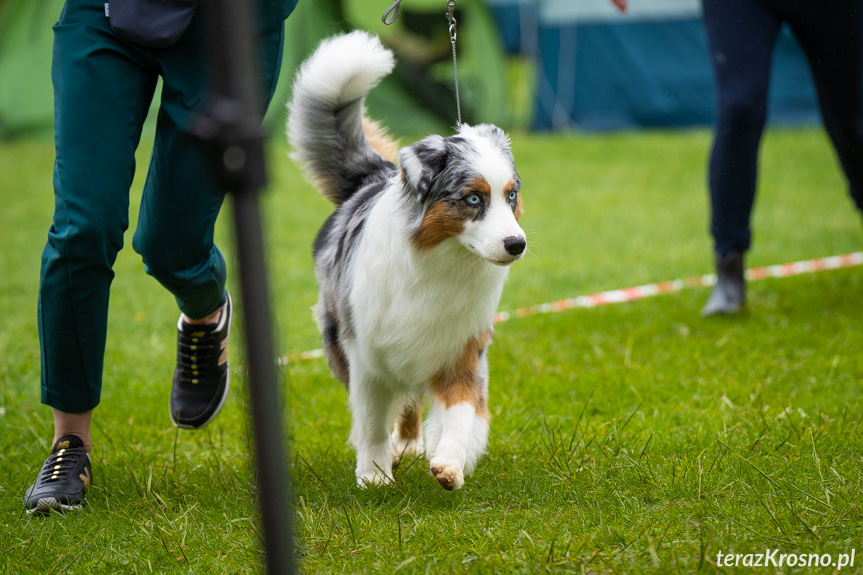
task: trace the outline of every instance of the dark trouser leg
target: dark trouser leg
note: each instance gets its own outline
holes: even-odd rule
[[[134,249],[142,255],[147,271],[174,295],[182,312],[190,318],[202,318],[217,310],[225,301],[226,266],[222,254],[214,244],[214,226],[224,198],[222,191],[213,179],[201,146],[188,132],[206,95],[201,86],[207,86],[206,54],[203,50],[201,22],[196,21],[177,45],[161,54],[160,63],[164,77],[164,84],[153,153],[144,190],[138,224],[133,241]],[[280,26],[262,33],[261,40],[260,74],[261,114],[262,119],[274,91],[281,63],[284,29]]]
[[[123,234],[128,226],[128,193],[135,167],[134,153],[155,83],[155,75],[142,69],[107,30],[101,1],[68,5],[55,30],[54,60],[52,72],[55,92],[55,130],[56,158],[54,171],[55,211],[43,254],[38,304],[40,341],[42,356],[42,402],[64,412],[79,413],[89,411],[99,403],[107,325],[109,290],[113,277],[112,267],[123,242]]]
[[[849,183],[850,193],[858,208],[863,211],[863,5],[857,0],[834,0],[825,3],[789,2],[795,9],[788,19],[807,57],[813,76],[824,125],[834,145],[841,165]]]
[[[753,0],[703,0],[703,14],[717,90],[717,113],[714,137],[709,166],[709,185],[711,204],[711,229],[717,251],[723,255],[731,251],[745,252],[751,243],[750,218],[756,187],[758,149],[765,122],[769,79],[773,49],[781,24],[780,19]]]

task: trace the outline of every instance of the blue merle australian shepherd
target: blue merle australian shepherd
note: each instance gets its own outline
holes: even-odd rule
[[[526,237],[517,221],[522,211],[520,181],[505,133],[493,125],[463,126],[451,137],[432,136],[398,151],[364,114],[364,97],[394,66],[393,56],[376,38],[360,31],[326,39],[299,70],[289,106],[288,137],[297,160],[323,196],[337,207],[323,226],[313,246],[319,297],[315,312],[330,369],[348,386],[352,423],[350,441],[357,451],[356,477],[359,485],[391,483],[393,466],[404,456],[425,453],[437,482],[447,490],[460,489],[486,448],[489,428],[487,349],[492,339],[492,325],[510,264],[524,256]],[[421,415],[426,398],[431,405],[421,434]]]

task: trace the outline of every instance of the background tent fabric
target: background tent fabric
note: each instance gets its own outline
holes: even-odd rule
[[[490,0],[507,50],[532,56],[538,67],[531,127],[536,130],[601,130],[649,127],[685,127],[712,123],[715,110],[715,91],[698,0],[630,0],[629,14],[620,15],[608,0]],[[805,58],[789,30],[784,28],[777,44],[771,81],[768,121],[772,123],[810,123],[819,121],[814,90]]]
[[[464,0],[457,3],[459,66],[464,122],[494,122],[509,128],[512,122],[511,98],[527,98],[524,116],[533,116],[527,125],[536,130],[598,130],[705,125],[713,122],[715,94],[698,0],[630,0],[630,14],[620,16],[607,0]],[[285,118],[284,106],[296,68],[324,36],[357,27],[377,32],[398,55],[399,66],[368,99],[369,112],[398,135],[450,132],[456,123],[452,64],[445,12],[446,0],[403,0],[399,22],[388,28],[379,19],[391,0],[302,0],[287,23],[286,48],[281,82],[265,124],[272,134],[281,131]],[[0,0],[0,138],[40,133],[51,135],[53,110],[50,68],[53,26],[64,0]],[[788,29],[781,34],[775,55],[769,106],[770,123],[818,122],[819,118],[810,74],[804,57]],[[536,74],[514,73],[507,65],[505,51],[522,54]]]
[[[286,24],[286,41],[281,80],[265,123],[270,133],[282,132],[286,115],[284,107],[296,69],[324,37],[357,27],[376,32],[397,55],[398,66],[371,95],[367,103],[371,115],[382,122],[395,136],[451,132],[456,123],[452,60],[445,0],[404,0],[398,21],[392,26],[384,26],[380,19],[391,0],[301,0]],[[61,12],[63,0],[0,0],[0,138],[53,133],[53,94],[51,80],[52,27]],[[463,118],[468,123],[492,122],[504,123],[507,105],[506,64],[494,19],[486,3],[466,0],[458,3],[458,57]],[[148,120],[151,129],[155,114],[151,113]]]

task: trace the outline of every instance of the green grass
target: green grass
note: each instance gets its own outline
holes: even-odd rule
[[[849,553],[856,547],[858,573],[863,562],[863,511],[860,494],[863,477],[863,316],[860,309],[863,272],[859,268],[750,283],[748,308],[740,317],[703,319],[697,315],[709,292],[702,288],[616,306],[511,320],[499,325],[491,352],[491,434],[488,454],[461,491],[441,491],[421,460],[401,465],[395,486],[361,491],[354,486],[346,392],[318,359],[294,364],[284,373],[293,449],[299,564],[308,573],[728,572],[715,566],[717,553]],[[232,349],[235,389],[219,419],[203,431],[178,433],[167,414],[176,314],[173,299],[152,280],[130,248],[122,252],[115,269],[103,398],[94,429],[94,484],[86,509],[64,517],[33,518],[22,515],[20,499],[47,453],[51,430],[49,409],[39,404],[39,354],[34,318],[39,260],[52,206],[50,142],[3,144],[0,150],[0,438],[4,474],[0,486],[0,573],[239,573],[260,571],[260,532],[250,460],[241,336]],[[589,136],[515,136],[514,149],[522,179],[531,254],[513,267],[500,309],[711,271],[705,187],[706,131]],[[861,250],[861,226],[825,136],[818,130],[769,131],[762,150],[762,177],[754,224],[756,238],[747,263],[756,266]],[[283,356],[320,346],[309,308],[316,298],[309,244],[331,208],[302,179],[278,143],[269,148],[274,184],[265,200],[278,348]],[[230,256],[229,217],[218,233]],[[139,201],[140,176],[132,200]]]

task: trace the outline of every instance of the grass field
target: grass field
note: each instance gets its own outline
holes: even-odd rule
[[[293,363],[283,372],[293,455],[298,564],[305,573],[633,573],[752,572],[758,569],[717,567],[717,553],[754,554],[777,548],[781,553],[856,554],[856,563],[841,572],[863,572],[863,353],[863,268],[750,283],[748,309],[738,317],[701,319],[697,313],[709,294],[701,288],[622,305],[512,320],[499,325],[490,354],[492,427],[488,454],[462,490],[449,494],[438,487],[422,460],[402,464],[394,486],[365,490],[355,488],[345,391],[319,359]],[[262,559],[254,482],[251,472],[241,337],[235,337],[232,351],[234,391],[219,419],[201,432],[177,432],[167,413],[177,313],[172,298],[148,277],[132,249],[123,250],[115,268],[103,397],[94,422],[94,482],[86,509],[64,517],[32,518],[22,514],[21,499],[50,447],[49,409],[39,404],[39,359],[35,317],[38,264],[52,208],[50,142],[0,144],[0,446],[3,471],[0,492],[0,573],[244,573],[260,571]],[[522,180],[530,255],[513,267],[500,309],[712,271],[704,183],[709,134],[705,131],[589,136],[515,136],[513,144]],[[825,136],[818,130],[769,131],[761,154],[762,178],[754,224],[756,237],[747,264],[757,266],[861,250],[863,230]],[[284,356],[320,346],[309,309],[316,297],[309,244],[331,208],[303,181],[277,142],[269,148],[274,184],[265,201],[279,350]],[[223,224],[218,235],[230,256],[232,230]],[[829,572],[833,569],[783,568],[765,572]],[[137,203],[143,178],[138,176],[132,203]]]

